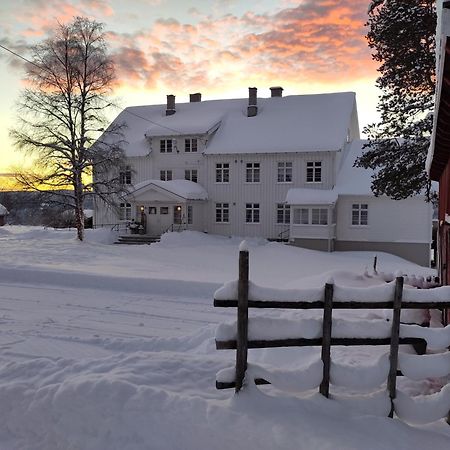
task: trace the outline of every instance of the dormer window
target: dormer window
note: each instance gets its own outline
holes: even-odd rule
[[[172,139],[161,139],[160,142],[160,153],[172,153],[173,151],[173,147],[174,147]]]
[[[129,166],[127,166],[119,172],[119,176],[120,184],[125,185],[130,185],[131,183],[131,170]]]
[[[185,139],[185,152],[197,152],[198,148],[198,142],[196,138],[192,138],[190,139]]]

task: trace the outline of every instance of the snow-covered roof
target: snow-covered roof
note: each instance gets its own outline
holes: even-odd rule
[[[288,191],[286,198],[286,203],[290,205],[299,205],[303,204],[308,205],[310,204],[315,205],[330,205],[335,203],[338,197],[338,195],[335,190],[310,189],[306,188],[293,188]]]
[[[299,95],[269,98],[258,98],[258,114],[254,117],[247,117],[248,99],[228,99],[176,104],[176,113],[170,116],[165,115],[166,105],[135,106],[127,108],[115,119],[115,123],[125,123],[126,127],[123,131],[126,143],[124,149],[128,156],[141,156],[149,154],[151,150],[149,142],[146,138],[166,136],[205,135],[217,129],[210,139],[205,150],[207,154],[252,153],[323,151],[335,151],[341,149],[345,142],[355,106],[355,94],[350,92],[309,95]]]
[[[347,148],[337,175],[335,188],[334,188],[339,195],[373,195],[371,188],[372,176],[375,172],[370,169],[366,169],[353,166],[356,159],[368,150],[363,150],[363,146],[369,141],[365,140],[354,140]]]
[[[155,179],[156,180],[147,180],[134,186],[135,190],[129,194],[132,195],[138,194],[148,188],[154,187],[172,194],[174,194],[187,200],[207,200],[208,196],[207,192],[200,184],[186,180],[177,180],[163,181]]]
[[[355,104],[355,93],[334,93],[333,94],[303,95],[258,99],[258,114],[254,117],[247,117],[246,112],[248,100],[244,99],[224,116],[220,126],[206,149],[205,154],[249,153],[303,152],[310,151],[336,151],[342,148],[345,142],[351,121],[351,117]]]
[[[1,204],[0,205],[0,216],[3,216],[8,214],[8,209],[7,211],[6,207]]]

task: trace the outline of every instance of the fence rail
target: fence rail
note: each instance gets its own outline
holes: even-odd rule
[[[248,349],[260,348],[320,346],[323,366],[322,380],[319,387],[319,393],[329,398],[331,357],[331,346],[390,345],[389,359],[390,363],[387,384],[391,405],[389,417],[394,417],[394,400],[396,396],[396,377],[402,373],[397,369],[398,361],[399,345],[411,344],[419,355],[425,354],[427,343],[425,339],[416,337],[400,337],[400,315],[402,309],[427,309],[450,308],[450,301],[402,302],[404,277],[396,277],[393,298],[380,301],[333,301],[334,285],[328,282],[324,287],[323,301],[311,301],[249,300],[249,254],[247,250],[240,250],[239,255],[239,273],[237,299],[214,299],[214,307],[237,307],[237,339],[216,340],[216,346],[217,350],[236,349],[235,381],[216,381],[216,387],[220,389],[235,388],[236,393],[242,389],[247,367]],[[322,332],[322,338],[249,339],[248,335],[249,323],[248,312],[249,308],[311,309],[323,309]],[[393,313],[391,326],[390,337],[379,338],[343,337],[332,337],[332,313],[334,309],[392,309]],[[253,381],[257,384],[270,384],[270,381],[261,378],[257,378]]]

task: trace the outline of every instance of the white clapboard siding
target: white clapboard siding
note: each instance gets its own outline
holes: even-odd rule
[[[289,228],[289,224],[277,224],[277,203],[284,203],[288,189],[295,187],[306,187],[320,189],[332,189],[335,180],[334,167],[334,152],[322,152],[318,153],[292,153],[274,154],[208,155],[206,159],[206,182],[205,187],[208,192],[209,200],[206,207],[205,226],[209,232],[220,234],[235,234],[245,236],[260,236],[268,238],[277,238],[280,233]],[[322,161],[322,183],[306,183],[306,165],[307,161]],[[293,162],[293,181],[289,183],[277,183],[278,162],[289,162]],[[230,224],[219,224],[215,222],[215,203],[230,203]],[[246,203],[260,203],[260,224],[245,223],[245,209]],[[261,172],[260,183],[246,183],[246,163],[259,162]],[[230,183],[216,183],[216,163],[230,163]]]

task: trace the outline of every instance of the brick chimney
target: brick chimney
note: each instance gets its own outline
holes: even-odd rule
[[[247,111],[247,116],[249,117],[253,117],[257,115],[258,108],[257,105],[257,88],[255,87],[249,87],[249,103]]]
[[[175,114],[176,110],[175,109],[175,95],[169,94],[171,95],[167,95],[167,99],[166,116],[169,116]]]
[[[274,86],[276,87],[270,87],[271,93],[271,97],[282,97],[282,94],[283,88],[279,86]]]
[[[190,102],[192,103],[197,102],[201,102],[201,93],[192,93],[194,94],[190,94]]]

